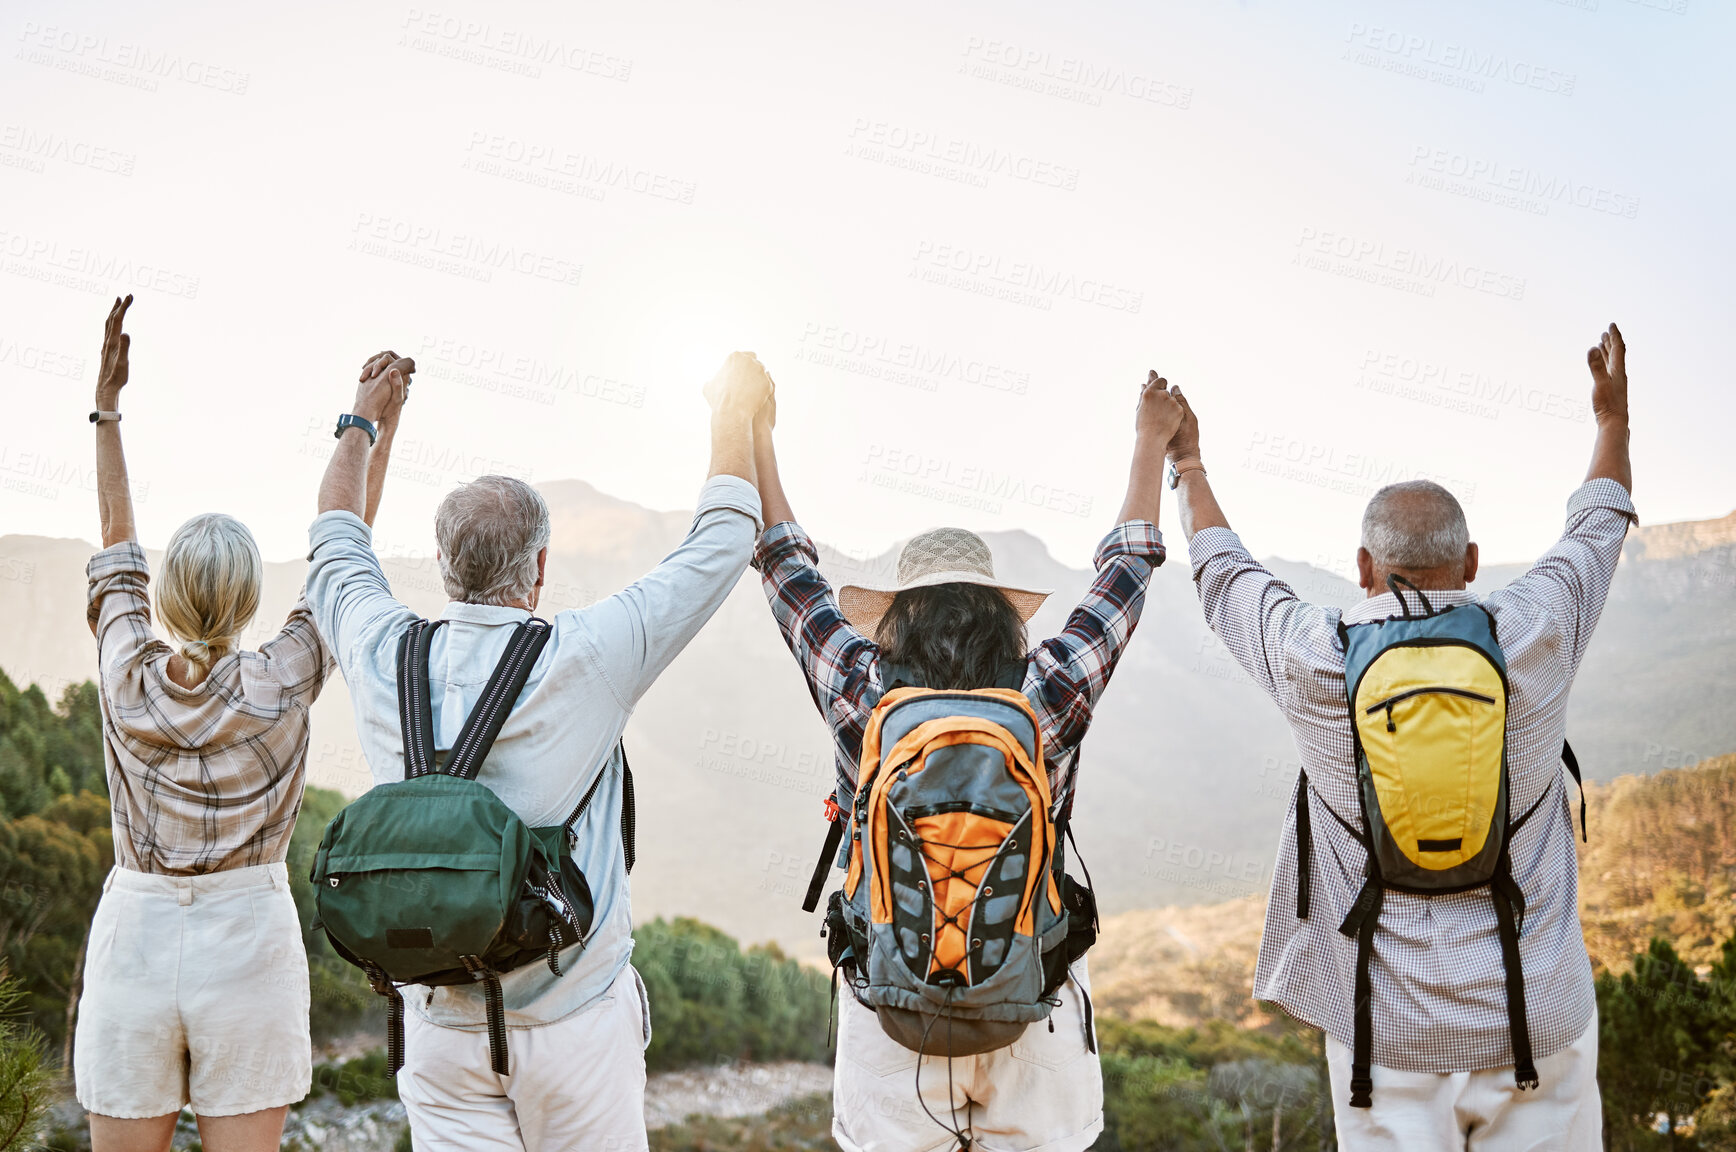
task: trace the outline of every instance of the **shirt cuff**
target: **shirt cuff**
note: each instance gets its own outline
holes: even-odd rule
[[[309,530],[310,547],[308,558],[310,562],[322,545],[343,541],[349,541],[371,548],[371,529],[360,517],[347,510],[335,510],[318,515]]]
[[[1189,542],[1190,562],[1195,579],[1210,561],[1226,555],[1234,555],[1239,558],[1252,558],[1235,531],[1226,527],[1208,527],[1197,532]]]
[[[812,541],[802,528],[793,521],[783,521],[766,529],[759,538],[752,561],[752,567],[763,573],[791,555],[798,556],[812,566],[818,567],[818,551]]]
[[[749,517],[758,533],[762,523],[761,505],[757,489],[747,481],[734,475],[721,475],[709,479],[701,490],[694,523],[707,514],[716,511],[734,511]]]
[[[87,565],[87,576],[92,584],[118,574],[133,572],[148,575],[148,565],[145,551],[136,541],[128,540],[110,546],[95,553]]]
[[[1161,533],[1156,524],[1150,521],[1135,519],[1118,524],[1101,542],[1094,557],[1094,567],[1099,570],[1116,557],[1127,556],[1147,559],[1153,568],[1161,567],[1167,556]]]
[[[1612,479],[1600,477],[1588,481],[1578,488],[1570,497],[1567,504],[1567,515],[1570,520],[1580,512],[1598,509],[1604,509],[1626,517],[1633,524],[1638,525],[1637,513],[1628,490],[1618,482]]]

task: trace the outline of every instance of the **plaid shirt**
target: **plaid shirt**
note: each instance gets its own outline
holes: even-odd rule
[[[88,620],[98,643],[106,767],[117,865],[127,870],[172,875],[195,875],[285,860],[302,797],[309,740],[309,710],[334,665],[304,599],[294,607],[282,631],[257,651],[235,651],[216,662],[205,680],[189,690],[166,675],[171,649],[151,629],[147,557],[137,542],[127,541],[100,551],[89,562]]]
[[[1297,861],[1294,807],[1284,824],[1256,970],[1254,994],[1352,1046],[1355,943],[1337,930],[1363,885],[1366,852],[1333,815],[1361,826],[1352,734],[1337,610],[1309,604],[1253,559],[1232,530],[1210,527],[1189,541],[1194,576],[1207,622],[1250,676],[1276,701],[1292,728],[1307,777],[1313,846],[1310,918],[1296,918]],[[1539,1060],[1567,1048],[1583,1034],[1595,1014],[1594,985],[1577,911],[1576,831],[1561,759],[1569,690],[1601,612],[1634,510],[1627,490],[1601,478],[1579,487],[1568,502],[1565,534],[1526,574],[1480,601],[1493,615],[1508,669],[1507,749],[1512,812],[1523,812],[1550,796],[1511,841],[1512,870],[1526,901],[1520,944],[1532,1045]],[[1505,983],[1493,902],[1487,889],[1429,897],[1388,891],[1376,930],[1372,967],[1374,1063],[1391,1069],[1434,1074],[1512,1066]],[[1386,592],[1341,613],[1346,625],[1400,614],[1397,598]],[[1473,591],[1428,592],[1437,607],[1478,603]]]
[[[1093,708],[1139,620],[1151,572],[1163,563],[1166,554],[1158,528],[1150,521],[1132,520],[1115,527],[1099,546],[1095,557],[1096,579],[1068,620],[1064,630],[1029,653],[1023,688],[1039,720],[1052,796],[1059,800],[1070,793],[1079,747],[1090,724]],[[770,526],[762,536],[753,562],[785,640],[803,668],[815,703],[833,731],[841,796],[853,796],[863,736],[873,708],[882,695],[879,646],[845,621],[830,584],[818,569],[818,552],[809,537],[792,521]]]

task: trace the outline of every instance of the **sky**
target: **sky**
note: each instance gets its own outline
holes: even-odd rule
[[[1456,491],[1490,562],[1534,557],[1559,533],[1564,501],[1584,474],[1593,438],[1585,350],[1612,319],[1629,339],[1637,506],[1645,523],[1721,516],[1736,506],[1730,328],[1736,166],[1730,148],[1736,8],[1706,0],[1518,0],[879,5],[769,3],[141,5],[7,2],[0,25],[0,532],[97,537],[90,411],[104,315],[115,294],[131,291],[132,377],[122,403],[141,539],[156,547],[190,514],[220,509],[249,523],[270,560],[303,554],[321,469],[365,358],[388,347],[419,362],[378,529],[382,547],[431,551],[433,507],[453,484],[486,471],[589,484],[656,509],[691,508],[708,466],[704,383],[732,348],[755,350],[778,382],[784,475],[796,510],[813,534],[864,556],[937,524],[1029,531],[1081,568],[1120,507],[1133,439],[1133,404],[1148,367],[1184,388],[1201,416],[1204,461],[1229,518],[1254,550],[1348,571],[1363,503],[1382,482],[1429,476]]]

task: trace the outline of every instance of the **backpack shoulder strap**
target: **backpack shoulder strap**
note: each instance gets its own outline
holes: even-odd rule
[[[485,687],[480,700],[466,720],[444,769],[444,773],[466,780],[474,780],[553,630],[546,621],[533,618],[518,626]]]
[[[630,874],[636,861],[636,807],[632,774],[623,741],[618,741],[613,753],[620,756],[623,775],[623,794],[621,830],[626,868]],[[573,833],[573,827],[588,808],[595,796],[609,767],[606,760],[588,789],[562,824],[570,837]]]
[[[1585,790],[1580,767],[1576,755],[1568,742],[1564,740],[1561,757],[1570,775],[1579,789],[1580,803],[1580,820],[1582,832],[1582,842],[1588,843]]]
[[[434,633],[444,622],[418,618],[412,621],[400,639],[397,656],[397,687],[406,780],[435,771],[435,750],[428,668],[428,655]]]

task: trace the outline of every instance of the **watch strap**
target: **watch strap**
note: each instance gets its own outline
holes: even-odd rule
[[[371,448],[377,441],[377,429],[371,422],[359,416],[347,413],[339,416],[333,438],[340,438],[347,427],[356,427],[362,429],[368,436]]]
[[[93,424],[97,424],[109,422],[119,422],[122,418],[122,414],[117,411],[106,411],[96,410],[89,413],[89,421]]]

